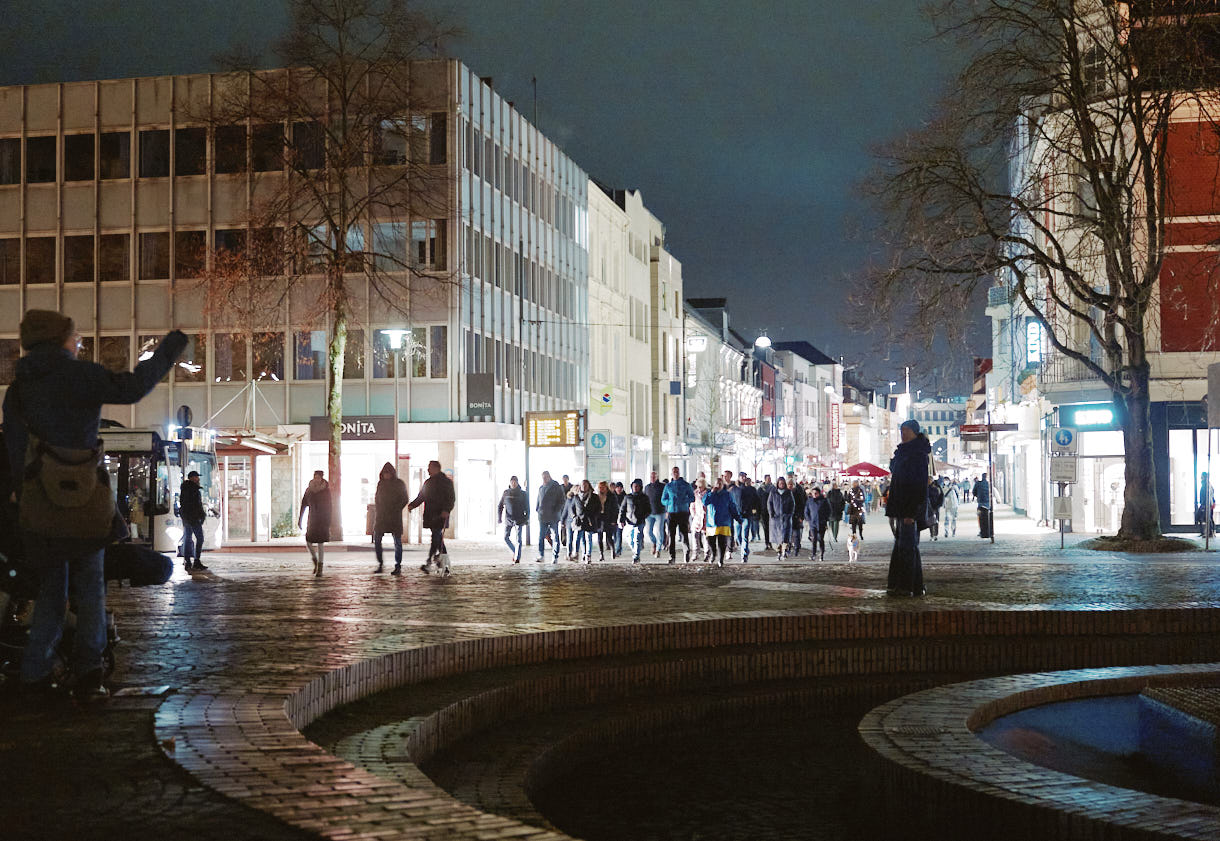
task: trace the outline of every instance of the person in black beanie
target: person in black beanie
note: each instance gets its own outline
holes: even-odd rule
[[[928,488],[931,472],[931,446],[929,440],[921,431],[918,422],[912,419],[904,422],[900,428],[901,440],[890,463],[891,481],[885,514],[897,523],[897,531],[888,574],[887,593],[891,595],[920,596],[925,594],[919,548],[919,531],[928,527]]]

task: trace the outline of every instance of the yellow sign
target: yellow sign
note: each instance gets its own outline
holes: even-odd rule
[[[526,412],[526,443],[528,447],[576,447],[582,443],[582,412],[573,410],[553,412]]]

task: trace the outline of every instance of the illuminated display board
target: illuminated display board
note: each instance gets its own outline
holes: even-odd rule
[[[576,447],[582,443],[583,419],[583,412],[576,410],[550,412],[526,412],[526,442],[528,447]]]

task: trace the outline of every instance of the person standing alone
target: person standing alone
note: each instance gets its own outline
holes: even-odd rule
[[[200,474],[192,469],[188,474],[180,489],[179,500],[179,514],[183,527],[182,553],[186,572],[207,570],[200,560],[203,549],[204,537],[203,528],[206,516],[202,500],[200,485]]]
[[[330,540],[332,513],[332,501],[329,486],[322,470],[316,470],[302,497],[298,525],[308,510],[308,519],[305,538],[313,563],[313,573],[315,577],[321,577],[323,572],[324,554],[324,544]]]
[[[381,573],[383,569],[383,553],[382,542],[384,534],[389,534],[393,539],[395,564],[391,575],[401,575],[403,521],[402,512],[409,499],[406,486],[391,463],[386,462],[379,473],[379,479],[375,492],[375,517],[373,541],[377,567],[374,573]]]
[[[931,444],[915,419],[904,421],[900,428],[901,440],[890,463],[891,481],[887,503],[886,516],[897,522],[897,534],[890,562],[886,592],[891,595],[921,596],[925,593],[919,547],[919,532],[930,525],[928,491],[929,487]]]

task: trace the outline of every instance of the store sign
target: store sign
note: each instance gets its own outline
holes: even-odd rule
[[[690,352],[701,352],[705,350],[707,346],[707,336],[695,335],[687,337],[686,342],[686,349]]]
[[[344,416],[341,421],[341,441],[394,440],[394,417],[390,415],[379,415],[377,416]],[[330,439],[329,430],[330,426],[328,417],[310,417],[310,441],[326,441]]]
[[[841,403],[833,402],[830,405],[830,445],[832,450],[838,450],[840,446]]]
[[[1066,405],[1058,407],[1060,422],[1063,426],[1068,426],[1078,429],[1118,429],[1118,420],[1112,403],[1094,403],[1090,404]]]
[[[526,412],[526,446],[533,447],[573,447],[581,445],[582,411],[558,411],[556,412]]]
[[[1035,319],[1030,319],[1026,326],[1026,364],[1033,364],[1040,363],[1042,359],[1043,331],[1043,325]]]
[[[466,375],[466,393],[467,417],[482,417],[494,415],[494,375],[490,373],[475,373]]]

